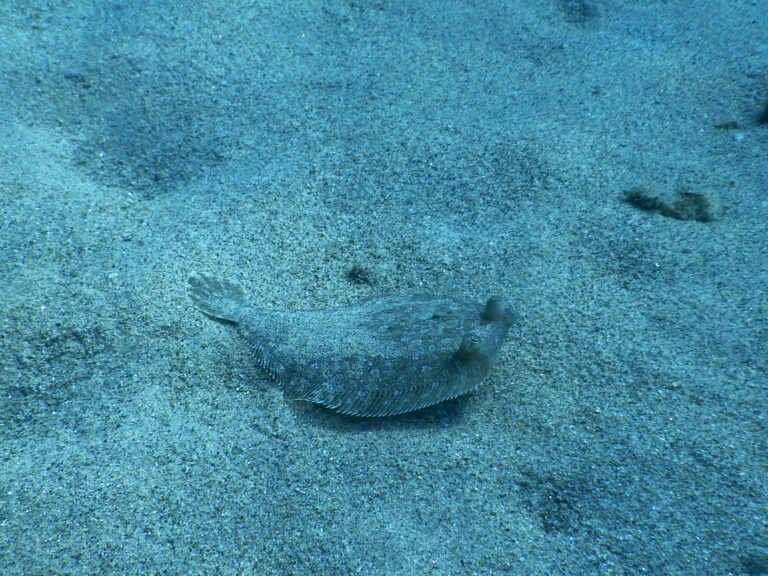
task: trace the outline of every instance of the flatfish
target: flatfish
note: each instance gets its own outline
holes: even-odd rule
[[[373,417],[394,415],[418,410],[468,393],[478,388],[489,373],[515,317],[500,297],[492,297],[483,304],[445,296],[415,295],[387,296],[344,307],[312,310],[290,310],[259,308],[249,304],[241,287],[235,283],[194,272],[188,280],[187,293],[194,307],[214,319],[233,325],[246,344],[256,362],[282,389],[286,398],[319,404],[343,414]]]

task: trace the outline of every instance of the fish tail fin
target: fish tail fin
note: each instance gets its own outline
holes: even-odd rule
[[[226,280],[221,280],[208,275],[193,272],[188,279],[187,288],[187,295],[194,307],[205,314],[215,319],[236,324],[241,321],[242,312],[245,306],[245,296],[241,287],[233,282]]]

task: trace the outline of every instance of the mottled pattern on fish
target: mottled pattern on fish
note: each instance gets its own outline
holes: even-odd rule
[[[193,306],[209,316],[234,325],[261,368],[279,384],[287,398],[317,403],[342,413],[360,416],[388,416],[417,410],[474,391],[486,377],[506,337],[514,316],[500,298],[494,297],[482,304],[441,296],[388,296],[344,307],[316,310],[287,310],[256,308],[247,303],[242,289],[234,283],[194,273],[188,281],[188,294]]]

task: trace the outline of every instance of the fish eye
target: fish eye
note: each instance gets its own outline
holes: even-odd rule
[[[463,337],[458,353],[460,357],[466,359],[473,358],[480,354],[481,346],[481,339],[479,335],[475,333],[469,333]]]
[[[502,298],[498,296],[494,296],[489,298],[480,316],[485,320],[490,321],[496,321],[502,319],[504,315],[504,302]]]

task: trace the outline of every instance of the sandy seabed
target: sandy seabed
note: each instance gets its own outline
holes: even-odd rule
[[[0,8],[0,444],[0,573],[7,575],[100,574],[635,575],[768,575],[768,123],[762,122],[768,95],[768,13],[763,2],[547,0],[540,2],[196,2],[4,2]],[[520,315],[485,386],[475,394],[412,414],[385,419],[355,419],[289,400],[261,374],[233,332],[198,315],[185,300],[184,283],[193,269],[236,279],[257,306],[299,309],[342,305],[386,294],[445,293],[478,301],[502,293]]]

